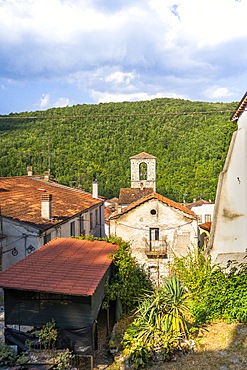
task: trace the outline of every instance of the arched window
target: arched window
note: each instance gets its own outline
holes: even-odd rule
[[[147,180],[147,164],[145,162],[141,162],[143,163],[140,163],[139,168],[139,180]]]

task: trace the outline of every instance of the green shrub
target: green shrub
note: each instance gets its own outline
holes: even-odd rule
[[[91,236],[81,236],[77,239],[103,240],[113,244],[116,244],[120,247],[111,255],[113,262],[113,271],[111,279],[106,283],[106,295],[103,307],[106,308],[109,304],[110,301],[120,300],[124,311],[126,313],[136,307],[139,298],[142,297],[145,292],[152,290],[152,284],[150,280],[147,276],[143,268],[137,264],[136,260],[131,256],[130,243],[123,241],[121,237],[111,236],[108,238],[98,238]]]
[[[159,352],[163,354],[163,359],[167,359],[174,350],[179,348],[181,341],[187,338],[189,334],[185,317],[188,315],[188,307],[187,303],[189,298],[184,286],[174,275],[166,280],[163,287],[157,287],[153,293],[145,296],[135,314],[135,320],[126,331],[123,339],[124,353],[127,358],[133,365],[135,369],[146,365],[152,357],[154,352]]]
[[[0,343],[0,366],[9,365],[15,363],[17,356],[17,355],[14,349],[7,345],[2,343]]]
[[[55,348],[55,344],[57,337],[57,331],[55,321],[52,320],[51,322],[47,322],[42,328],[39,333],[38,331],[36,334],[36,335],[40,340],[40,345],[49,350],[53,348],[54,349]]]
[[[72,352],[67,349],[63,351],[58,353],[56,358],[55,361],[56,368],[59,370],[65,370],[70,368],[71,362],[74,356],[73,356]]]
[[[190,305],[190,309],[196,324],[200,324],[214,321],[212,320],[222,319],[228,321],[236,321],[247,323],[247,294],[246,289],[247,269],[246,264],[241,264],[237,269],[234,261],[229,261],[227,269],[223,269],[218,266],[211,264],[210,258],[205,258],[201,250],[192,252],[182,258],[176,258],[174,262],[173,269],[174,273],[183,281],[191,293],[192,298]]]

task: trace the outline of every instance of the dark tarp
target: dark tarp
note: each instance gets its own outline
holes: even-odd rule
[[[93,355],[93,351],[95,348],[95,343],[97,343],[96,337],[97,331],[94,325],[94,341],[93,336],[92,325],[84,328],[67,330],[68,329],[57,329],[57,336],[56,349],[68,349],[77,355],[85,356],[89,355]],[[31,347],[36,347],[41,342],[34,335],[6,327],[4,332],[5,336],[6,343],[10,345],[17,345],[20,350],[24,351],[28,350],[26,343],[28,340],[31,344]]]
[[[10,345],[17,345],[20,350],[24,351],[28,350],[28,347],[26,346],[26,342],[29,342],[34,347],[38,345],[39,343],[39,339],[34,336],[33,334],[27,333],[14,329],[7,327],[5,327],[4,332],[5,338],[5,342]]]
[[[92,337],[92,326],[89,326],[84,328],[78,329],[66,330],[68,329],[59,329],[58,331],[57,342],[57,349],[63,349],[67,348],[71,350],[74,354],[81,355],[92,355],[93,353],[93,349],[94,347]]]

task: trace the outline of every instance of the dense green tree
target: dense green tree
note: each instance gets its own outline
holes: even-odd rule
[[[25,175],[27,166],[33,165],[35,174],[41,174],[50,167],[52,177],[65,185],[81,187],[91,192],[93,178],[97,176],[100,194],[109,197],[118,196],[120,187],[130,187],[130,164],[129,157],[143,151],[147,152],[157,157],[157,191],[162,194],[177,201],[182,201],[184,197],[188,201],[198,197],[214,199],[219,174],[223,167],[232,134],[236,127],[229,119],[238,103],[216,103],[192,102],[187,100],[163,98],[140,102],[109,103],[94,105],[77,105],[70,107],[49,109],[45,111],[27,112],[0,117],[0,176]]]

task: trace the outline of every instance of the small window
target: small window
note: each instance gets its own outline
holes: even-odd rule
[[[44,244],[49,243],[47,242],[51,241],[51,233],[47,234],[44,236]]]
[[[198,223],[202,223],[202,215],[197,215],[197,217]]]
[[[80,235],[83,235],[85,233],[84,226],[84,218],[81,214],[80,218],[79,223],[80,221]]]
[[[90,216],[90,230],[94,229],[93,228],[93,215],[91,211]]]
[[[70,223],[70,236],[75,236],[75,221],[74,221]]]
[[[95,217],[96,225],[100,224],[99,223],[98,218],[98,209],[96,209],[95,212]]]
[[[211,215],[210,214],[206,214],[205,217],[205,222],[211,222]]]
[[[154,209],[153,208],[150,212],[151,215],[156,215],[156,210]]]

